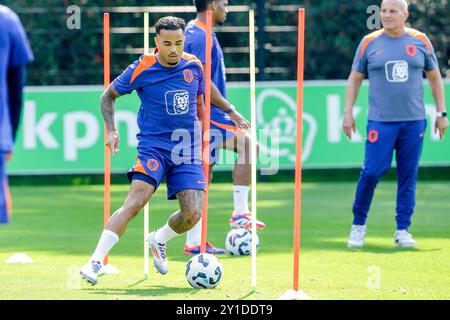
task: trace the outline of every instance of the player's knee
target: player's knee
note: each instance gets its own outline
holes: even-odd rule
[[[247,135],[239,135],[237,138],[237,146],[236,144],[237,152],[240,153],[249,153],[249,152],[251,148],[251,141],[249,136]]]
[[[139,210],[138,211],[142,210],[147,203],[148,199],[146,197],[142,196],[143,197],[138,197],[135,201],[135,208]]]
[[[251,156],[251,147],[252,141],[250,136],[246,135],[245,136],[239,137],[238,136],[237,151],[238,155],[245,157],[245,158],[249,160],[245,162],[250,163],[251,159],[250,154]],[[256,153],[258,156],[259,152],[259,144],[256,140]]]
[[[126,205],[123,207],[126,207],[127,211],[128,214],[133,218],[139,213],[146,204],[147,203],[147,199],[145,197],[141,196],[134,196],[128,199],[127,200]]]
[[[369,181],[373,182],[377,182],[380,178],[381,174],[379,172],[372,170],[368,169],[364,169],[362,175],[363,178]]]

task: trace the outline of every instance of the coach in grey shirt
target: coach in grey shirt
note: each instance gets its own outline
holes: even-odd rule
[[[396,155],[398,186],[396,216],[397,230],[394,236],[394,244],[398,247],[416,247],[416,242],[408,231],[415,206],[415,198],[416,180],[426,124],[425,109],[423,99],[423,72],[425,72],[431,86],[437,112],[434,128],[442,138],[448,125],[445,108],[443,84],[433,46],[425,33],[404,26],[409,15],[406,0],[383,0],[381,6],[381,19],[384,28],[364,37],[357,50],[348,82],[345,103],[345,112],[343,124],[343,130],[350,139],[355,126],[352,110],[362,81],[368,74],[369,84],[369,110],[364,162],[357,188],[353,209],[354,219],[347,245],[350,249],[363,247],[366,231],[366,221],[376,185],[384,174],[390,169],[394,150]]]

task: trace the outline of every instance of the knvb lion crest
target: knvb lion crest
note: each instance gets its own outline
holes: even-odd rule
[[[389,82],[404,82],[408,81],[409,77],[408,68],[408,63],[405,61],[389,61],[385,64],[386,78]]]
[[[188,91],[184,90],[177,90],[173,91],[169,91],[165,93],[166,107],[167,113],[171,115],[180,115],[188,113],[189,109],[189,95]]]

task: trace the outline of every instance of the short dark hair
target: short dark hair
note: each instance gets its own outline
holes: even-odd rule
[[[183,33],[185,30],[185,20],[181,18],[172,16],[165,16],[167,17],[160,18],[155,24],[156,33],[159,35],[161,30],[177,30],[182,29]]]
[[[211,3],[215,0],[193,0],[194,6],[196,7],[197,13],[203,12],[207,10],[208,3],[209,4]]]

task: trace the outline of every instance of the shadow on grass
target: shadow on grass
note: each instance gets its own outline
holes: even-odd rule
[[[382,245],[378,244],[366,243],[363,248],[347,248],[345,240],[338,240],[320,239],[316,242],[312,243],[310,242],[302,244],[302,249],[311,250],[332,250],[346,252],[360,252],[380,254],[396,254],[406,252],[414,252],[421,253],[438,251],[442,251],[442,248],[431,248],[423,249],[419,247],[417,248],[398,248],[391,245]]]
[[[256,291],[252,289],[250,292],[243,296],[237,299],[240,300],[244,300],[251,296],[252,295],[256,293]]]
[[[144,277],[144,278],[128,286],[127,288],[131,288],[136,286],[148,280],[148,277]]]
[[[160,286],[149,286],[149,287],[137,289],[132,289],[129,287],[125,289],[107,289],[109,288],[101,289],[82,289],[88,291],[94,295],[112,295],[116,296],[121,295],[128,297],[131,295],[134,295],[146,297],[159,297],[168,295],[173,294],[184,294],[182,293],[189,294],[196,293],[197,290],[190,288],[180,288]]]

